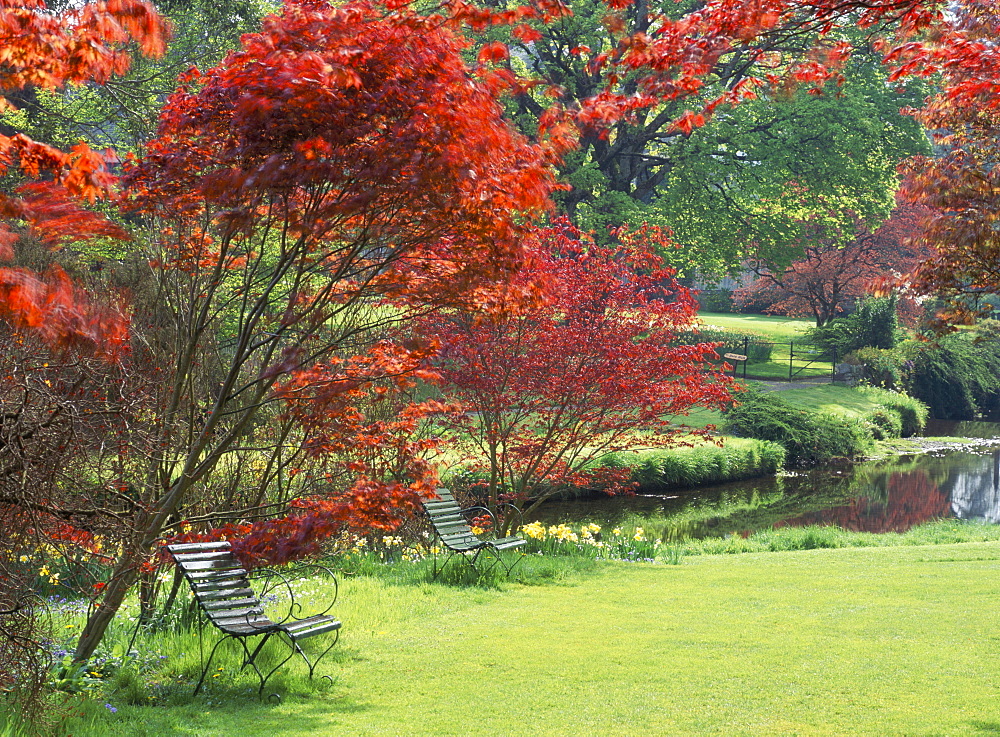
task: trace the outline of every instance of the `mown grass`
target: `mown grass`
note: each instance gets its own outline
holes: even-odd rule
[[[293,678],[281,704],[259,703],[228,677],[217,679],[207,696],[152,706],[120,706],[113,715],[98,701],[74,706],[86,714],[65,727],[76,735],[463,735],[468,734],[789,735],[994,735],[1000,728],[995,666],[1000,650],[994,615],[998,597],[993,579],[1000,573],[1000,542],[925,546],[808,550],[777,554],[686,556],[678,566],[607,563],[550,585],[460,589],[437,584],[403,585],[375,578],[348,578],[342,588],[343,641],[323,672],[337,677],[334,684],[309,689]]]
[[[732,330],[759,333],[765,337],[776,342],[787,342],[802,338],[806,331],[815,326],[815,322],[807,318],[792,318],[776,316],[772,316],[701,312],[698,317],[704,325],[713,325]]]
[[[781,399],[797,408],[813,412],[822,412],[848,418],[860,418],[869,412],[877,405],[873,397],[861,390],[841,385],[830,384],[784,390],[780,394]]]
[[[775,342],[768,361],[756,361],[752,358],[746,369],[746,375],[761,379],[788,380],[790,369],[789,342],[802,343],[806,331],[814,326],[814,322],[808,319],[751,315],[739,315],[719,313],[700,313],[699,318],[704,326],[712,326],[734,331],[759,334],[763,340]],[[796,351],[796,356],[791,359],[791,370],[797,378],[831,376],[832,366],[829,360],[813,362],[810,356],[798,352],[808,347],[801,343]],[[744,366],[740,365],[737,369],[737,375],[742,375]]]
[[[862,389],[832,383],[780,390],[780,398],[795,407],[812,412],[823,412],[853,419],[863,417],[879,405],[877,399]],[[676,422],[692,427],[704,427],[710,425],[720,427],[724,422],[723,413],[711,410],[697,409],[686,416],[676,418]]]

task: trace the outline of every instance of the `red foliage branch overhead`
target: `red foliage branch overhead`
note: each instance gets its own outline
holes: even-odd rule
[[[945,24],[940,0],[708,0],[680,18],[645,6],[635,10],[633,0],[605,0],[609,12],[602,22],[611,35],[610,47],[599,49],[576,47],[569,54],[585,57],[595,92],[577,104],[566,99],[567,109],[555,108],[540,117],[542,132],[554,132],[559,125],[590,134],[606,135],[610,126],[639,112],[654,110],[665,101],[688,99],[692,107],[673,120],[675,130],[687,134],[710,119],[720,107],[756,98],[762,90],[786,90],[806,84],[816,92],[828,81],[842,82],[841,68],[854,50],[847,31],[866,28],[889,49],[904,47],[890,59],[897,77],[916,72],[906,51],[915,36]],[[722,81],[712,93],[710,81]],[[503,58],[495,48],[489,58]],[[556,87],[552,94],[560,99],[563,93]]]
[[[401,399],[413,378],[431,378],[420,370],[434,342],[394,345],[384,340],[393,325],[414,312],[442,305],[472,305],[489,311],[512,297],[508,278],[524,259],[529,224],[547,209],[553,181],[545,153],[506,123],[492,87],[463,62],[464,42],[443,22],[365,2],[333,7],[328,3],[292,1],[214,70],[190,72],[164,108],[158,135],[141,161],[130,163],[126,176],[132,208],[159,223],[162,273],[190,281],[194,315],[213,315],[226,300],[237,298],[242,306],[237,323],[226,323],[236,357],[228,358],[219,407],[202,430],[206,447],[237,441],[221,429],[257,401],[280,406],[301,433],[311,472],[310,497],[298,501],[288,517],[211,531],[208,535],[243,535],[240,550],[249,558],[277,562],[312,552],[322,537],[342,528],[390,529],[435,482],[434,471],[421,457],[428,445],[417,433],[423,417],[440,403],[408,404]]]
[[[911,66],[919,73],[940,73],[943,77],[942,92],[931,98],[922,110],[912,111],[933,136],[938,154],[908,162],[906,195],[929,208],[925,241],[934,251],[916,270],[916,286],[924,292],[951,297],[951,306],[939,316],[945,323],[963,322],[979,311],[978,295],[1000,292],[1000,239],[998,235],[1000,175],[1000,51],[995,39],[1000,38],[1000,9],[990,0],[964,0],[953,5],[951,27],[924,43],[905,49]]]
[[[375,347],[368,356],[330,362],[291,373],[277,386],[276,393],[285,403],[287,416],[294,418],[305,429],[307,454],[316,461],[311,473],[321,476],[313,494],[292,500],[288,515],[263,521],[229,524],[200,533],[188,533],[170,538],[172,542],[230,539],[235,552],[247,566],[278,565],[320,553],[328,539],[348,529],[365,535],[375,530],[392,530],[418,510],[420,497],[434,491],[439,482],[436,471],[425,455],[438,445],[437,439],[420,434],[424,419],[450,410],[443,403],[432,400],[416,403],[401,401],[397,392],[412,389],[416,379],[435,381],[438,375],[425,369],[426,361],[438,351],[434,343],[426,343],[405,348],[384,342]]]
[[[167,27],[149,3],[142,0],[110,0],[76,5],[55,13],[41,0],[0,0],[0,110],[12,107],[3,95],[33,85],[50,89],[86,81],[102,82],[128,69],[127,45],[135,42],[146,55],[157,55],[163,52]],[[124,232],[76,204],[78,199],[92,201],[109,193],[114,181],[106,166],[106,159],[82,142],[68,153],[19,135],[0,135],[0,176],[15,169],[32,178],[47,177],[21,190],[21,197],[0,194],[0,260],[9,260],[24,228],[47,245],[99,236],[124,237]],[[0,316],[17,327],[38,328],[49,343],[108,350],[120,345],[126,331],[124,318],[108,308],[94,308],[80,291],[70,286],[61,270],[40,276],[22,268],[0,268]]]
[[[473,292],[507,275],[521,259],[525,215],[546,209],[553,181],[537,149],[510,129],[489,86],[475,82],[458,53],[465,44],[449,30],[404,9],[391,13],[363,1],[334,8],[325,3],[289,2],[282,15],[265,19],[262,33],[245,37],[243,48],[205,76],[193,72],[164,108],[159,138],[150,144],[148,156],[128,175],[136,206],[148,214],[196,222],[200,213],[209,212],[213,241],[174,255],[170,264],[182,269],[217,253],[217,248],[249,238],[264,209],[277,203],[289,215],[288,232],[301,240],[305,256],[335,276],[409,299],[438,302]]]

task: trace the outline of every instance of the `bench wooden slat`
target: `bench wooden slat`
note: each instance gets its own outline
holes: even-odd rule
[[[172,554],[192,552],[214,551],[221,550],[229,550],[231,546],[227,541],[219,541],[217,542],[184,543],[169,545],[167,547]]]
[[[228,608],[245,607],[254,607],[259,608],[261,604],[257,598],[250,596],[251,597],[237,598],[213,599],[204,600],[200,602],[203,608],[212,612],[223,610]]]
[[[520,547],[528,542],[521,537],[512,536],[496,539],[482,538],[475,534],[470,523],[470,517],[477,513],[492,516],[485,509],[475,507],[464,510],[459,507],[452,493],[448,489],[440,488],[436,490],[436,498],[422,498],[422,504],[437,538],[444,547],[456,554],[462,555],[471,567],[476,568],[476,562],[483,551],[491,550],[497,553],[494,563],[502,563],[509,574],[514,564],[508,565],[502,560],[499,554],[504,551]],[[435,566],[435,575],[439,572]]]
[[[342,624],[339,620],[324,615],[297,621],[289,624],[284,627],[284,631],[295,640],[302,639],[337,630],[341,628]]]
[[[312,637],[340,630],[341,622],[325,614],[299,620],[274,622],[265,614],[261,601],[250,585],[248,573],[233,553],[227,541],[211,543],[185,543],[165,546],[188,583],[194,596],[207,620],[227,636],[238,638],[242,644],[243,638],[283,633],[294,643]],[[251,653],[244,642],[245,666],[252,666],[260,679],[260,694],[272,672],[265,676],[254,662],[260,647]],[[215,652],[213,648],[203,668],[200,680],[195,688],[195,695],[200,690]],[[307,663],[311,678],[316,665],[296,644],[295,649]],[[317,659],[321,658],[337,643],[337,638]]]
[[[225,570],[193,571],[183,571],[188,579],[196,582],[207,581],[218,581],[239,578],[247,578],[248,572],[242,568],[234,568]]]
[[[186,571],[196,572],[201,571],[221,571],[242,568],[238,561],[228,560],[210,560],[208,561],[181,561],[179,564],[182,569]]]
[[[241,598],[250,596],[255,597],[255,593],[249,588],[247,581],[237,581],[236,585],[223,588],[200,588],[196,589],[192,586],[192,590],[199,602],[221,601],[225,600]]]
[[[209,551],[207,552],[196,552],[176,554],[174,557],[177,562],[182,563],[193,561],[224,560],[233,560],[232,554],[227,551]]]

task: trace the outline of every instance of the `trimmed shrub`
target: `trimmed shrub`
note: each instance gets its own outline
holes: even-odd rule
[[[874,448],[874,440],[871,433],[863,423],[820,413],[810,413],[792,407],[775,394],[751,389],[740,396],[739,403],[727,412],[725,418],[725,431],[733,435],[777,442],[786,449],[786,466],[808,465],[837,458],[854,458],[871,452]]]
[[[777,443],[758,440],[728,442],[722,447],[711,445],[688,448],[649,451],[636,454],[618,454],[614,460],[615,465],[633,467],[633,478],[643,491],[656,491],[670,488],[685,487],[749,479],[774,474],[784,466],[786,453],[784,447]]]
[[[859,391],[875,401],[883,408],[889,409],[898,414],[901,422],[901,434],[897,437],[909,437],[920,434],[925,427],[930,411],[928,405],[917,399],[908,395],[875,387],[860,387]]]
[[[902,419],[899,413],[891,408],[880,406],[867,413],[862,419],[870,424],[872,433],[875,440],[884,440],[902,437]]]

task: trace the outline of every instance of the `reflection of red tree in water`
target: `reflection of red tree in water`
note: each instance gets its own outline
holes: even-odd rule
[[[860,497],[847,505],[811,513],[781,522],[775,526],[836,525],[848,530],[879,533],[886,532],[903,532],[916,525],[935,519],[948,516],[949,506],[948,496],[939,490],[923,471],[891,473],[887,483],[887,501],[872,500],[867,497]]]

